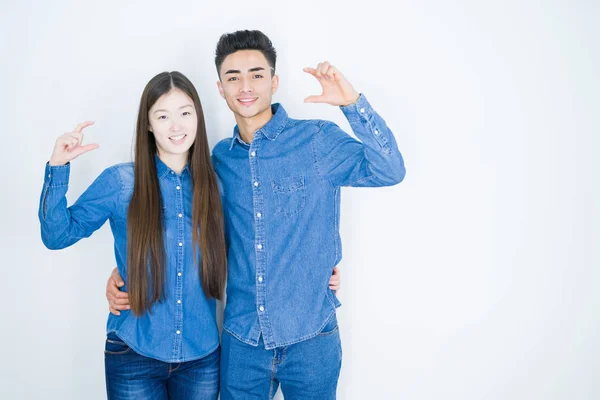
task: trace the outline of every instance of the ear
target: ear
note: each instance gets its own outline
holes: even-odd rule
[[[221,81],[216,81],[219,92],[221,96],[221,97],[225,99],[224,91]]]
[[[151,125],[149,123],[148,128],[148,130],[153,133],[153,129]]]
[[[274,75],[272,78],[272,94],[274,94],[277,92],[279,84],[279,80],[278,75]]]

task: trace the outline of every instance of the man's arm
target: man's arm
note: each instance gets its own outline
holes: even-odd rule
[[[130,309],[128,297],[127,293],[120,290],[124,283],[119,273],[117,268],[114,268],[107,282],[106,289],[106,297],[109,304],[109,311],[116,316],[120,315],[120,310],[128,310]],[[341,276],[337,267],[334,267],[329,283],[329,288],[335,292],[340,289],[341,283]]]
[[[354,133],[360,141],[353,138],[332,122],[322,122],[319,130],[313,138],[313,150],[318,171],[322,178],[330,182],[334,187],[345,186],[389,186],[401,182],[405,175],[404,161],[399,151],[393,134],[384,121],[373,109],[365,96],[358,93],[340,71],[328,63],[319,63],[316,69],[306,67],[304,71],[315,77],[322,86],[323,92],[320,96],[308,96],[304,102],[324,103],[340,107],[348,120]]]
[[[109,305],[109,310],[112,314],[116,315],[120,315],[120,310],[129,310],[130,308],[128,297],[128,293],[120,290],[120,287],[124,287],[124,283],[119,273],[117,268],[115,267],[112,271],[107,282],[106,289],[106,297],[108,301]]]

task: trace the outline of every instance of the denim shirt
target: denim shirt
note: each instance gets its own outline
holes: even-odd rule
[[[186,166],[180,175],[171,170],[155,156],[163,207],[163,229],[166,263],[165,300],[154,303],[150,311],[137,318],[130,310],[122,311],[120,316],[109,314],[106,333],[114,332],[137,353],[165,362],[184,362],[200,358],[214,351],[219,346],[219,336],[216,321],[216,301],[205,297],[198,274],[198,267],[193,263],[192,234],[192,196],[193,190],[191,176]],[[127,291],[127,221],[128,207],[133,192],[134,174],[133,163],[114,165],[105,170],[78,199],[71,207],[67,207],[66,193],[68,188],[70,165],[52,167],[47,164],[39,208],[42,242],[50,249],[60,249],[70,246],[83,238],[88,237],[108,220],[114,237],[114,251],[119,272],[125,283],[123,290]],[[196,255],[201,262],[199,247]]]
[[[214,167],[223,185],[223,203],[229,247],[228,261],[227,299],[223,329],[245,343],[257,346],[262,333],[266,349],[290,345],[316,336],[335,315],[335,309],[341,305],[328,284],[334,267],[342,258],[339,230],[340,204],[340,186],[387,186],[399,183],[405,176],[404,163],[393,135],[383,120],[372,108],[362,94],[357,103],[341,108],[359,141],[350,136],[331,121],[290,119],[281,104],[272,104],[273,118],[256,132],[251,144],[244,143],[236,126],[233,136],[218,143],[213,150]]]

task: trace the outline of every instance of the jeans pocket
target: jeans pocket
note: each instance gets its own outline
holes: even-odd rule
[[[122,355],[127,353],[131,351],[131,348],[113,333],[109,333],[106,340],[105,347],[105,354],[110,355]]]
[[[337,332],[339,328],[337,320],[336,315],[333,315],[333,316],[318,335],[319,336],[328,336],[332,335]]]
[[[304,176],[293,176],[289,177],[284,177],[273,180],[271,182],[274,195],[276,212],[283,214],[288,217],[299,213],[305,208],[305,191]]]

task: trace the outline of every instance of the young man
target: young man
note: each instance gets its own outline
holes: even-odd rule
[[[222,36],[217,45],[215,61],[219,78],[218,89],[237,119],[233,136],[218,143],[213,150],[214,167],[222,183],[225,220],[229,246],[227,296],[223,327],[221,362],[221,399],[263,399],[273,397],[280,383],[286,398],[317,399],[334,399],[341,365],[341,347],[335,312],[340,303],[327,284],[333,269],[342,257],[339,232],[340,188],[344,186],[389,186],[401,182],[405,174],[404,164],[393,135],[383,120],[335,67],[326,62],[303,70],[318,80],[324,90],[320,96],[309,96],[305,101],[340,106],[359,142],[329,121],[290,119],[282,105],[270,103],[279,83],[275,71],[277,54],[269,38],[259,31],[238,31]]]

